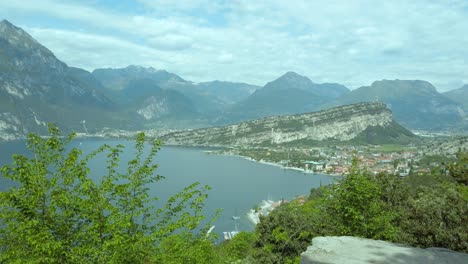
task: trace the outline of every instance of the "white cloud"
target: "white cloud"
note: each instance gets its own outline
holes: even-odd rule
[[[24,23],[33,35],[69,64],[90,69],[97,67],[120,67],[133,64],[167,69],[194,81],[203,81],[217,79],[244,81],[262,85],[287,71],[292,70],[308,76],[315,82],[331,81],[343,83],[354,88],[372,83],[375,79],[426,79],[442,89],[457,88],[452,86],[467,79],[466,66],[468,39],[464,37],[468,29],[468,2],[463,0],[438,1],[422,0],[407,1],[401,0],[384,1],[366,0],[336,0],[324,1],[290,0],[253,1],[247,0],[219,1],[197,0],[180,1],[158,0],[139,0],[147,9],[143,13],[120,13],[79,2],[62,3],[50,0],[26,3],[9,1],[0,1],[0,15],[6,17],[19,13],[58,19],[64,22],[55,26]],[[66,28],[69,22],[76,22],[86,31],[79,31],[75,28]]]
[[[80,67],[89,70],[96,68],[107,67],[125,67],[131,64],[141,64],[145,66],[153,66],[161,68],[171,64],[171,60],[155,49],[140,45],[124,40],[111,37],[80,32],[63,30],[35,28],[25,28],[29,33],[41,43],[53,51],[57,57],[71,66]]]
[[[192,38],[183,35],[175,34],[164,34],[166,35],[157,36],[149,39],[149,43],[150,43],[155,47],[159,49],[168,50],[181,50],[190,48],[192,46],[193,42]]]
[[[233,62],[233,55],[230,53],[224,52],[220,54],[217,58],[217,60],[221,63],[229,63]]]
[[[201,0],[185,0],[181,1],[167,0],[136,0],[143,4],[147,7],[159,12],[178,11],[189,11],[197,9],[203,9],[210,13],[218,11],[224,7],[223,1]]]

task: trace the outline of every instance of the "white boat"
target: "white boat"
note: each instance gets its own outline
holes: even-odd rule
[[[238,216],[237,208],[235,211],[235,215],[233,216],[232,217],[233,220],[239,220],[240,218],[239,214]]]
[[[269,199],[267,200],[263,200],[259,205],[257,209],[251,209],[247,214],[247,218],[255,225],[257,225],[260,221],[260,215],[265,216],[266,216],[273,210],[283,202],[281,201],[275,202]]]
[[[223,232],[223,235],[225,240],[229,240],[233,238],[239,233],[238,229],[237,222],[235,222],[235,230],[233,231]]]
[[[224,239],[226,240],[230,240],[236,236],[239,232],[237,231],[232,231],[228,232],[223,232]]]
[[[206,236],[206,237],[210,237],[209,236],[211,233],[215,228],[215,226],[211,226],[209,230],[207,231]]]

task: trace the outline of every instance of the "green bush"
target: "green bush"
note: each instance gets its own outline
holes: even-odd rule
[[[69,149],[68,144],[74,136],[62,137],[59,130],[54,126],[49,126],[49,137],[43,138],[34,134],[28,135],[27,144],[32,156],[14,155],[14,162],[1,168],[2,177],[16,181],[18,185],[0,194],[0,263],[145,263],[152,260],[162,239],[176,232],[199,230],[200,224],[204,217],[201,213],[209,186],[200,187],[198,183],[194,183],[170,198],[163,208],[153,208],[153,202],[158,198],[148,196],[149,184],[154,184],[164,178],[154,174],[157,167],[153,160],[160,146],[160,141],[153,141],[149,152],[145,154],[145,137],[142,133],[138,135],[135,143],[136,157],[127,163],[126,173],[119,172],[120,156],[123,150],[122,144],[115,147],[105,145],[84,157],[82,151],[76,148]],[[87,162],[97,155],[107,155],[107,173],[94,182],[91,178]],[[204,227],[197,238],[204,237]]]
[[[227,263],[243,260],[250,256],[253,250],[253,245],[256,238],[254,232],[239,232],[235,237],[228,241],[224,241],[220,246],[220,255]]]
[[[376,239],[395,240],[398,234],[398,228],[391,223],[397,217],[396,213],[392,211],[382,198],[382,186],[377,184],[377,181],[365,171],[359,169],[355,160],[348,176],[337,184],[330,187],[325,194],[325,208],[324,213],[328,223],[327,228],[329,235],[336,235],[355,236]]]

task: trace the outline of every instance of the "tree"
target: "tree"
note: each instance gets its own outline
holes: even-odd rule
[[[318,233],[315,233],[317,222],[316,215],[311,213],[308,208],[293,200],[292,203],[280,206],[271,212],[268,216],[260,218],[260,222],[256,228],[257,238],[255,242],[255,246],[256,250],[252,253],[258,263],[286,263],[295,261],[298,256],[306,249],[312,238]]]
[[[389,210],[387,205],[382,199],[382,190],[374,178],[365,171],[359,169],[358,160],[355,158],[350,169],[350,174],[336,185],[329,188],[325,193],[324,217],[327,222],[326,228],[329,235],[342,235],[357,236],[375,239],[395,240],[398,234],[398,228],[392,224],[393,220],[397,217],[397,214]]]
[[[454,162],[450,163],[446,166],[451,177],[454,178],[457,183],[467,186],[468,184],[468,153],[466,150],[465,152],[459,151],[456,155],[456,159]]]
[[[230,263],[237,261],[246,259],[248,257],[252,254],[253,246],[254,242],[256,238],[254,232],[240,232],[229,241],[223,242],[220,247],[220,255],[223,259],[228,261]]]
[[[468,252],[468,234],[467,230],[468,214],[467,199],[463,198],[456,185],[448,182],[442,182],[432,186],[422,186],[417,188],[417,192],[406,201],[400,222],[401,234],[397,241],[407,243],[413,246],[424,247],[441,247],[464,252]]]
[[[199,229],[197,238],[204,239],[204,231],[209,226],[199,227],[204,218],[201,212],[210,187],[194,183],[170,198],[163,208],[154,208],[154,202],[158,197],[149,197],[148,190],[150,184],[155,184],[164,178],[154,174],[157,167],[153,160],[160,146],[160,141],[153,141],[148,151],[145,136],[142,132],[137,136],[135,146],[135,158],[129,161],[125,173],[121,173],[119,157],[125,147],[121,145],[113,146],[105,145],[85,156],[80,149],[67,147],[75,135],[63,137],[56,126],[49,125],[49,137],[43,138],[32,133],[28,136],[27,145],[31,153],[31,158],[21,155],[14,155],[14,162],[1,168],[2,176],[17,182],[17,186],[0,194],[0,262],[63,263],[143,263],[154,259],[161,241],[175,232],[194,232]],[[87,162],[98,155],[106,155],[106,173],[97,181],[92,180]]]
[[[158,249],[158,253],[155,259],[155,263],[179,264],[180,263],[202,264],[209,263],[211,264],[222,263],[215,244],[212,241],[195,236],[191,233],[183,233],[181,234],[174,234],[163,239]]]

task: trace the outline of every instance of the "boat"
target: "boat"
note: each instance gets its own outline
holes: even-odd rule
[[[224,240],[231,240],[233,238],[239,233],[237,223],[236,221],[235,225],[235,229],[236,230],[232,231],[223,232]]]
[[[207,231],[206,236],[206,237],[210,237],[209,236],[211,233],[215,228],[215,226],[211,226],[209,230]]]
[[[275,202],[273,200],[267,199],[269,200],[264,200],[260,203],[256,209],[251,209],[247,214],[247,218],[255,225],[257,225],[260,221],[260,216],[266,216],[283,202],[282,200]]]
[[[233,218],[231,219],[235,220],[239,220],[240,219],[240,215],[239,217],[238,213],[236,208],[235,215],[231,217]]]

